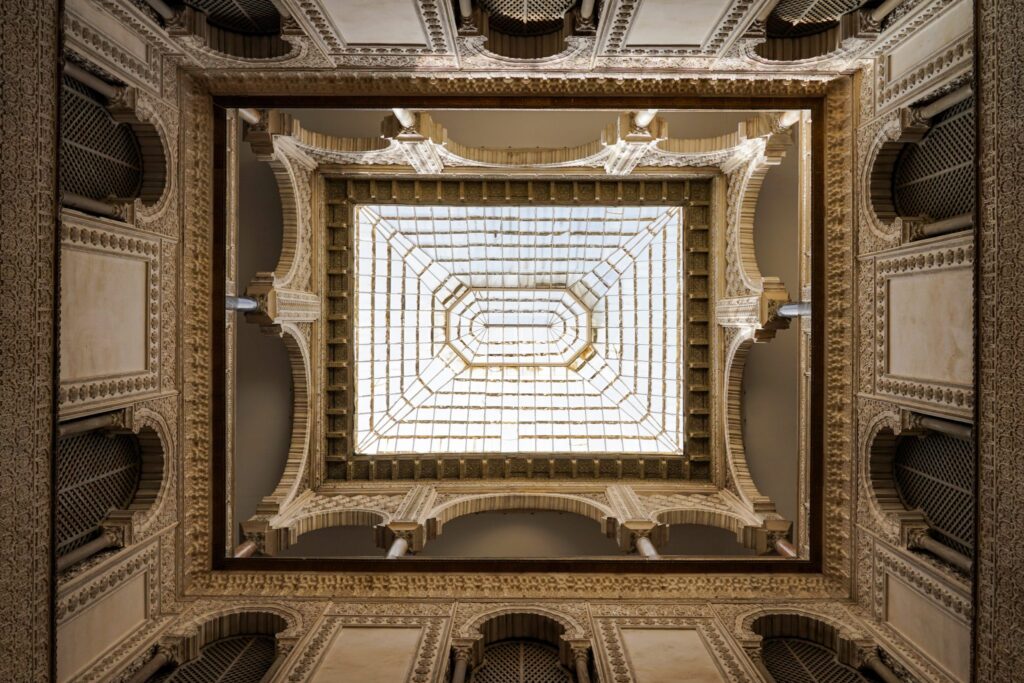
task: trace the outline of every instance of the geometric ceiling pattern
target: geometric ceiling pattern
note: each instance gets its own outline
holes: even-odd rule
[[[356,210],[356,319],[355,323],[356,453],[363,455],[424,454],[682,454],[684,441],[683,385],[683,297],[682,208],[669,206],[431,206],[363,205]]]

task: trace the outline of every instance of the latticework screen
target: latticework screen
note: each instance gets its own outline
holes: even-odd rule
[[[830,22],[837,20],[845,14],[856,9],[862,4],[864,0],[780,0],[773,10],[772,15],[788,23],[795,24],[802,24]]]
[[[974,542],[974,452],[971,442],[936,433],[929,433],[926,437],[900,439],[894,461],[894,475],[898,491],[906,506],[923,510],[937,538],[965,555],[971,556]]]
[[[975,186],[975,126],[974,99],[971,97],[936,116],[929,131],[919,143],[906,145],[896,162],[893,173],[893,194],[898,215],[912,217],[924,215],[937,220],[972,212],[974,208]]]
[[[479,0],[479,5],[489,12],[489,23],[493,28],[511,35],[532,35],[549,32],[559,28],[567,11],[575,4],[575,0]]]
[[[485,650],[483,664],[471,673],[470,683],[572,683],[571,675],[559,662],[557,649],[544,643],[525,641],[507,641],[488,646]]]
[[[139,483],[141,465],[140,451],[136,438],[128,435],[109,437],[95,431],[63,439],[59,442],[57,452],[57,476],[56,555],[62,555],[82,545],[95,537],[100,525],[111,510],[126,508],[132,500]]]
[[[261,635],[242,635],[217,640],[203,648],[199,656],[186,664],[150,679],[150,683],[258,683],[270,668],[275,658],[275,643],[273,637]]]
[[[854,669],[839,662],[834,652],[824,646],[805,640],[793,638],[768,638],[763,641],[762,654],[766,667],[778,683],[861,683],[869,680]]]
[[[61,190],[100,200],[111,197],[129,199],[137,196],[142,182],[142,162],[138,145],[130,126],[115,123],[106,109],[101,95],[66,75],[62,80],[61,113]]]
[[[278,33],[280,29],[280,15],[271,0],[185,0],[187,4],[206,13],[209,23],[227,30],[245,34],[258,35],[270,35]]]

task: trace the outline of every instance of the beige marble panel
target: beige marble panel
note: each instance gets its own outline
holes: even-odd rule
[[[890,279],[888,301],[888,374],[903,378],[970,386],[973,380],[973,278],[969,267],[896,276]]]
[[[57,627],[57,682],[62,683],[73,679],[88,666],[145,622],[147,609],[146,588],[147,574],[139,573],[108,594]]]
[[[421,633],[421,628],[384,628],[343,626],[335,635],[310,679],[310,683],[399,683],[407,680],[412,669]]]
[[[678,0],[645,0],[638,9],[626,39],[627,46],[662,46],[699,45],[703,43],[717,24],[724,12],[731,4],[729,0],[688,0],[682,8]]]
[[[427,41],[415,0],[325,0],[324,5],[327,12],[338,28],[344,41],[349,45],[384,44],[424,45]]]
[[[701,635],[696,630],[627,628],[622,630],[622,637],[630,662],[630,667],[636,683],[720,683],[724,680]]]
[[[921,62],[930,58],[962,36],[970,32],[973,22],[973,6],[970,0],[960,0],[960,2],[948,9],[939,17],[926,26],[925,30],[918,30],[889,53],[889,79],[897,79]]]
[[[139,259],[66,247],[62,251],[61,276],[61,309],[60,378],[64,382],[142,372],[147,369],[148,312],[147,307],[148,263]]]
[[[971,636],[969,627],[935,604],[933,600],[915,590],[905,582],[891,575],[886,577],[887,602],[886,607],[886,619],[893,627],[935,661],[944,667],[955,679],[967,682],[970,678],[970,658]]]

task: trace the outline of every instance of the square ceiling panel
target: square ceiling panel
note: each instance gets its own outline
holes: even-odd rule
[[[682,208],[666,206],[432,206],[364,205],[357,208],[355,358],[356,454],[581,454],[622,453],[682,455],[684,441],[682,332],[683,288]]]
[[[339,33],[347,45],[372,45],[376,44],[413,45],[427,45],[426,35],[415,0],[324,0],[324,6]]]
[[[643,0],[636,14],[626,40],[626,47],[651,46],[693,46],[702,45],[717,25],[725,12],[732,5],[732,0],[688,0],[684,2],[677,0]]]

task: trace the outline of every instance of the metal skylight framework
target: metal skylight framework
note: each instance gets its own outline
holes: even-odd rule
[[[363,205],[356,210],[356,452],[364,455],[419,454],[682,454],[684,441],[683,388],[683,209],[669,206],[431,206]]]

